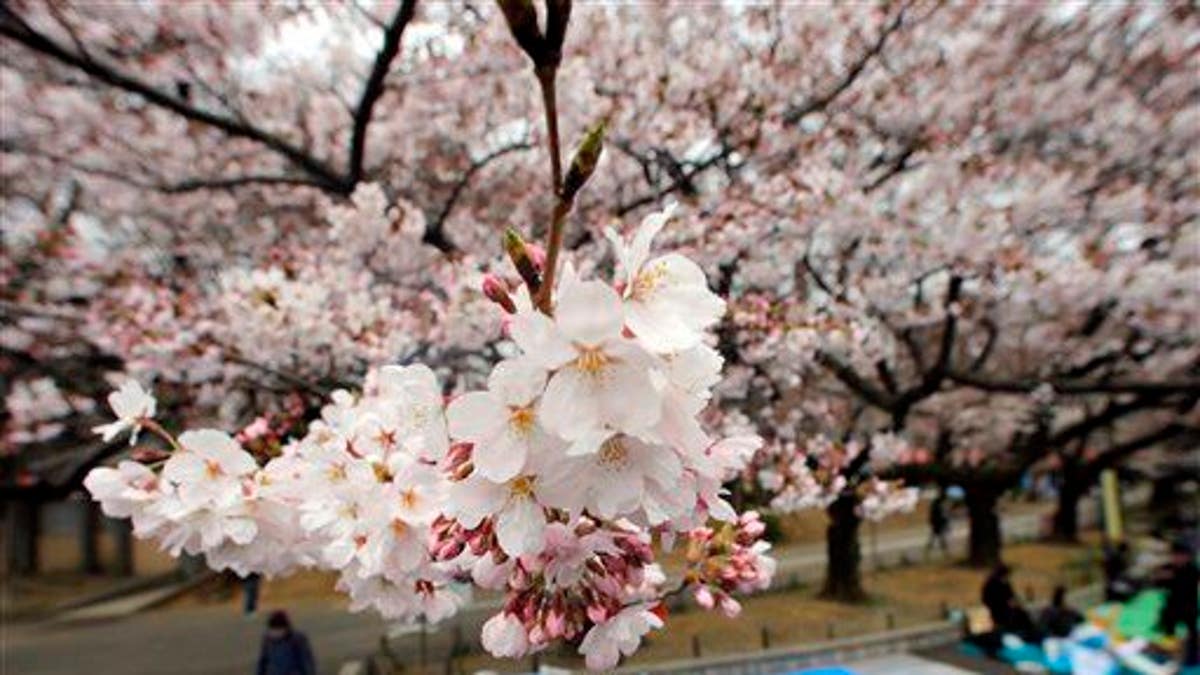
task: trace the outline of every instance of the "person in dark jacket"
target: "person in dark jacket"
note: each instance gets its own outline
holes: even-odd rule
[[[307,637],[302,633],[293,629],[286,613],[282,611],[275,611],[269,617],[267,630],[263,639],[256,671],[257,675],[315,675],[316,671],[313,655]]]
[[[1084,618],[1080,612],[1066,603],[1065,595],[1067,590],[1061,585],[1055,587],[1051,604],[1042,610],[1039,618],[1042,631],[1049,636],[1058,637],[1065,637],[1069,635],[1075,626],[1083,622]]]
[[[1013,633],[1030,643],[1041,639],[1029,613],[1022,607],[1011,585],[1011,568],[1000,562],[988,576],[982,590],[982,602],[989,611],[996,630],[1005,633]]]
[[[947,513],[945,491],[940,491],[930,504],[929,517],[930,534],[925,546],[925,553],[926,559],[935,545],[940,548],[943,556],[948,554],[949,548],[946,536],[949,525],[949,517]]]

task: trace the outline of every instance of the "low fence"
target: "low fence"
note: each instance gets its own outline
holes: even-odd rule
[[[946,620],[917,626],[850,638],[836,639],[799,647],[768,649],[752,654],[739,654],[707,658],[693,658],[647,666],[622,668],[617,673],[650,674],[685,673],[700,675],[765,675],[830,663],[842,663],[890,654],[940,646],[956,641],[962,635],[958,623]]]

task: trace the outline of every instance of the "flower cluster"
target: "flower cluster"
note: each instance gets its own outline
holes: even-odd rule
[[[758,484],[774,495],[770,506],[784,513],[810,508],[824,508],[848,490],[852,490],[857,500],[859,516],[875,522],[896,513],[911,511],[916,505],[919,495],[918,488],[905,487],[901,481],[885,480],[873,474],[870,469],[901,463],[910,463],[927,454],[922,450],[914,449],[902,438],[891,433],[874,435],[866,445],[855,440],[839,442],[822,435],[810,437],[801,444],[784,443],[775,451],[776,462],[758,471]]]
[[[72,397],[62,391],[52,377],[42,377],[29,380],[19,380],[13,383],[4,400],[4,406],[9,418],[0,427],[0,439],[4,440],[5,450],[18,444],[45,440],[55,437],[63,431],[65,418],[70,415],[89,410],[93,402],[89,399],[81,397]]]
[[[688,575],[697,602],[704,608],[718,607],[726,616],[733,617],[740,612],[740,604],[731,595],[735,593],[742,594],[767,589],[775,569],[775,560],[765,555],[771,546],[760,539],[766,527],[757,512],[751,511],[741,515],[736,523],[725,524],[718,529],[698,528],[689,533],[686,557],[689,564]]]
[[[203,553],[213,567],[278,575],[299,566],[336,570],[353,609],[372,608],[389,618],[439,620],[452,614],[463,601],[450,584],[461,579],[505,593],[504,607],[484,626],[483,645],[495,655],[515,657],[543,649],[558,639],[576,645],[590,668],[609,668],[636,649],[644,632],[661,625],[657,602],[669,592],[652,543],[668,547],[681,535],[688,541],[688,568],[677,590],[691,587],[702,605],[733,615],[739,607],[730,595],[766,588],[774,568],[757,514],[737,515],[721,485],[740,473],[762,443],[754,435],[713,439],[698,420],[721,373],[722,359],[708,344],[708,331],[724,313],[724,302],[710,291],[698,265],[676,253],[651,258],[650,243],[672,214],[669,210],[649,216],[629,240],[609,232],[620,270],[613,284],[585,278],[565,263],[549,311],[534,310],[532,288],[512,299],[493,279],[484,294],[503,308],[514,349],[492,369],[485,388],[445,400],[441,383],[426,365],[384,366],[371,370],[359,395],[339,389],[301,439],[286,443],[262,467],[235,439],[216,430],[187,431],[176,440],[150,419],[155,403],[138,388],[112,398],[119,421],[102,430],[109,433],[144,427],[164,437],[174,449],[158,470],[135,461],[93,471],[85,484],[109,515],[132,518],[138,535],[156,538],[171,552]],[[264,419],[243,430],[240,437],[249,444],[266,434]]]

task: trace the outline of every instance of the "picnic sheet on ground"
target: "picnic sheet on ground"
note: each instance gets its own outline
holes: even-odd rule
[[[1005,636],[1003,646],[997,655],[1003,660],[1018,667],[1022,664],[1036,665],[1051,673],[1069,673],[1079,675],[1153,675],[1159,673],[1173,672],[1165,658],[1149,648],[1155,646],[1173,650],[1177,640],[1182,639],[1182,625],[1177,635],[1166,635],[1159,630],[1159,616],[1165,601],[1165,591],[1148,588],[1125,603],[1106,603],[1087,612],[1087,620],[1067,639],[1047,639],[1041,644],[1026,643],[1012,636]],[[964,643],[964,650],[984,655],[982,650]],[[1200,669],[1188,668],[1184,673],[1200,675]]]

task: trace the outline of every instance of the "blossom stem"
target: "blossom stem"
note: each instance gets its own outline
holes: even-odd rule
[[[535,69],[542,96],[547,131],[553,192],[556,196],[560,193],[562,183],[561,150],[558,128],[558,121],[556,97],[556,84],[557,64],[539,67]]]
[[[174,437],[164,428],[153,419],[143,418],[138,423],[141,427],[149,431],[164,440],[169,444],[173,451],[182,451],[182,448]]]
[[[560,196],[556,201],[551,224],[546,252],[546,258],[541,285],[535,298],[535,304],[545,315],[553,315],[553,300],[552,295],[559,254],[562,246],[566,217],[571,209],[571,203],[565,200]]]

